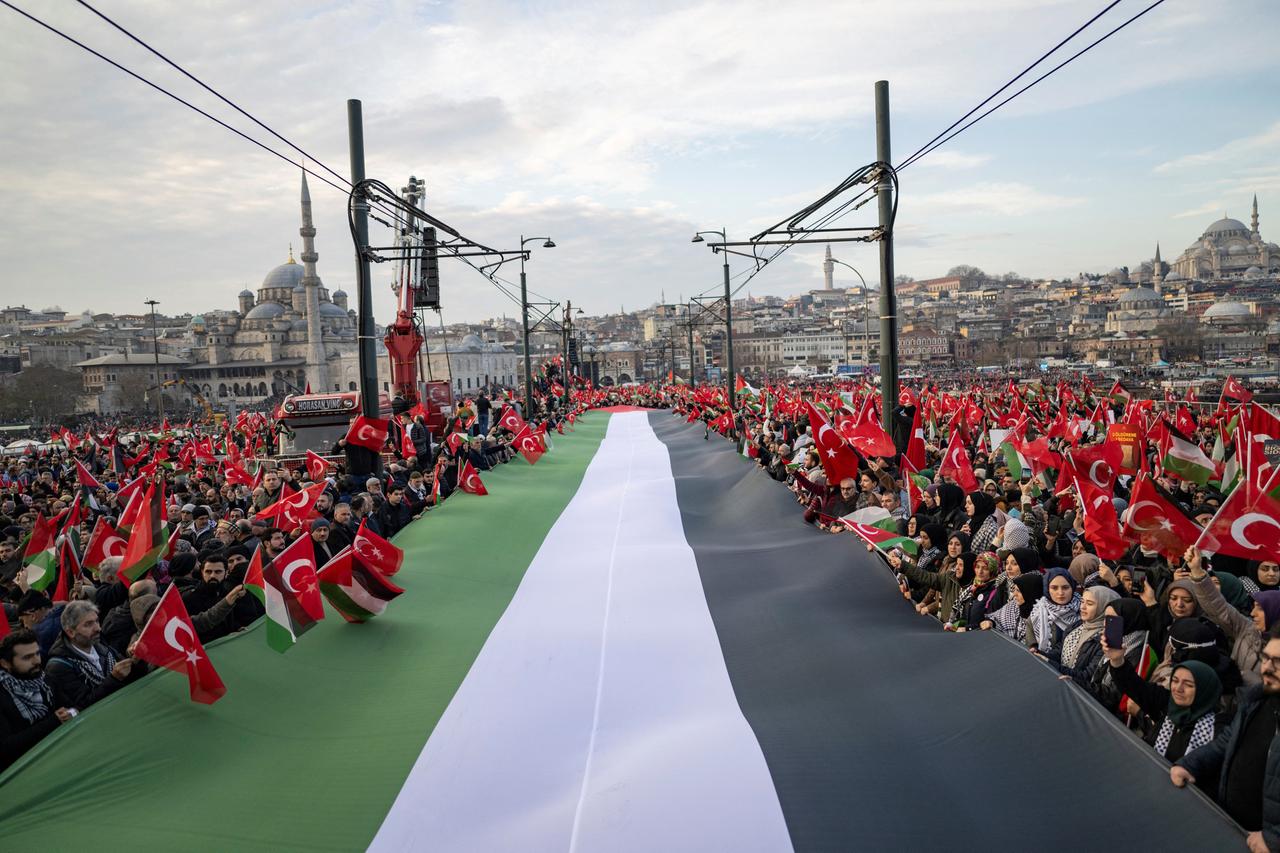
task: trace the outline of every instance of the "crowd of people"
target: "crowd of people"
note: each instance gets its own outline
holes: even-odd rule
[[[588,408],[622,402],[669,410],[728,439],[794,495],[798,510],[820,535],[842,535],[880,555],[908,608],[953,633],[994,632],[1025,648],[1060,678],[1079,687],[1169,762],[1171,783],[1199,787],[1247,830],[1250,849],[1280,851],[1280,750],[1270,757],[1280,715],[1280,550],[1246,559],[1194,540],[1176,549],[1135,534],[1133,496],[1144,477],[1199,531],[1211,525],[1232,492],[1254,481],[1246,460],[1242,486],[1224,477],[1220,450],[1215,478],[1201,481],[1168,469],[1154,435],[1165,420],[1190,442],[1207,449],[1241,424],[1246,402],[1190,410],[1180,401],[1142,401],[1059,382],[1056,389],[989,380],[963,388],[924,385],[903,395],[878,435],[879,399],[868,385],[845,382],[753,389],[741,382],[731,407],[724,389],[666,384],[604,390],[580,386],[567,396],[547,382],[529,424],[554,431]],[[132,644],[168,585],[177,585],[202,642],[242,630],[263,615],[257,598],[245,595],[244,576],[256,548],[271,560],[296,537],[310,535],[320,564],[350,543],[362,523],[388,539],[454,492],[467,465],[485,472],[521,453],[508,411],[524,422],[519,402],[479,396],[462,404],[448,435],[434,435],[422,417],[406,416],[387,441],[394,458],[380,476],[352,478],[340,460],[321,474],[301,465],[269,464],[254,485],[228,475],[226,462],[273,446],[278,425],[264,418],[255,430],[226,430],[218,464],[150,468],[167,486],[169,522],[179,530],[174,552],[131,585],[120,580],[118,556],[77,574],[64,602],[29,586],[21,545],[38,518],[62,517],[85,498],[76,533],[86,541],[98,516],[115,521],[124,509],[116,494],[135,468],[118,472],[120,458],[144,468],[167,439],[138,436],[121,450],[90,440],[11,459],[0,475],[0,586],[11,631],[0,643],[0,767],[7,766],[52,730],[150,668],[130,655]],[[1102,538],[1072,462],[1107,444],[1110,423],[1140,426],[1138,474],[1107,470],[1113,534]],[[308,525],[284,531],[258,515],[284,496],[321,480],[328,482]],[[1013,427],[1018,455],[993,444],[992,427]],[[83,486],[81,467],[100,480],[100,489]],[[838,446],[850,467],[833,468]],[[957,446],[968,468],[956,471]]]
[[[1034,655],[1062,680],[1073,682],[1169,762],[1172,784],[1198,786],[1248,831],[1249,849],[1280,851],[1280,748],[1270,755],[1280,717],[1280,546],[1258,559],[1202,551],[1193,540],[1178,549],[1149,547],[1136,536],[1100,558],[1079,492],[1061,470],[1021,463],[1012,471],[1005,453],[991,445],[988,427],[1007,422],[1000,413],[1032,411],[1026,442],[1045,435],[1051,417],[1064,413],[1088,428],[1042,442],[1048,452],[1083,456],[1106,441],[1106,424],[1131,418],[1149,429],[1163,413],[1148,402],[1134,418],[1135,402],[1099,396],[1062,401],[1063,389],[1042,408],[1012,401],[1024,391],[1001,380],[971,394],[981,412],[964,411],[964,433],[925,441],[918,411],[937,405],[938,389],[904,396],[879,440],[892,445],[854,455],[857,470],[831,471],[829,442],[860,446],[844,439],[870,396],[828,385],[801,388],[741,389],[733,410],[719,397],[682,389],[673,395],[674,411],[738,443],[740,451],[792,492],[804,518],[823,534],[846,536],[882,558],[908,606],[946,632],[997,632]],[[1155,441],[1143,446],[1140,467],[1201,530],[1222,510],[1229,484],[1192,482],[1163,469]],[[1202,408],[1189,439],[1208,449],[1240,408],[1221,405],[1216,413]],[[1126,530],[1136,477],[1112,471],[1113,526]],[[967,491],[946,463],[954,441],[962,444],[974,477]],[[907,457],[912,438],[922,445],[923,461],[912,467]],[[872,399],[870,420],[880,420]]]
[[[517,457],[512,418],[499,422],[497,413],[509,410],[521,424],[526,423],[518,400],[496,403],[483,393],[459,407],[445,435],[431,433],[422,418],[405,413],[389,438],[380,474],[352,476],[344,460],[345,439],[338,440],[322,471],[272,453],[281,425],[264,418],[244,419],[211,441],[217,456],[204,464],[176,451],[180,447],[201,445],[199,435],[157,423],[140,423],[122,436],[120,422],[99,433],[93,423],[40,451],[8,457],[0,470],[0,596],[4,609],[0,643],[0,770],[7,767],[52,731],[114,691],[146,675],[152,668],[130,654],[143,628],[169,586],[176,586],[202,644],[247,628],[264,614],[263,604],[244,587],[246,572],[257,549],[265,565],[301,536],[309,536],[320,568],[354,540],[362,524],[387,540],[458,491],[461,471],[486,472]],[[76,563],[65,585],[35,588],[29,578],[37,571],[25,547],[40,519],[58,519],[60,571],[67,567],[60,545],[72,539],[83,558],[100,518],[114,528],[127,509],[120,492],[136,477],[163,484],[170,540],[163,556],[142,578],[128,583],[119,553],[89,565]],[[324,482],[308,522],[285,530],[263,512],[290,495]],[[549,399],[526,422],[535,429],[561,429],[571,409]],[[262,463],[255,481],[246,482],[244,460],[253,456]],[[175,461],[171,465],[155,464],[159,454]]]

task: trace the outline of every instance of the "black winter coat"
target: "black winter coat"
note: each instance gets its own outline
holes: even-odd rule
[[[1244,691],[1235,715],[1230,724],[1219,730],[1213,741],[1193,751],[1176,762],[1198,779],[1218,774],[1218,790],[1215,799],[1220,805],[1226,800],[1230,766],[1238,749],[1241,736],[1253,715],[1263,709],[1266,697],[1260,684]],[[1264,842],[1270,850],[1280,850],[1280,727],[1269,746],[1266,758],[1262,796],[1263,825],[1261,831]]]
[[[59,725],[59,721],[52,708],[46,716],[30,724],[18,710],[13,700],[6,691],[0,690],[0,771],[6,768],[51,732]]]

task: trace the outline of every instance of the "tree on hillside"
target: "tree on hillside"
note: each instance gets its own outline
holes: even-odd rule
[[[78,411],[78,401],[83,392],[82,378],[78,372],[64,370],[50,366],[35,366],[27,369],[16,375],[0,392],[0,418],[11,422],[32,421],[55,421]]]
[[[963,264],[952,267],[947,273],[947,277],[957,277],[968,280],[979,280],[987,278],[986,273],[979,268],[972,266]]]

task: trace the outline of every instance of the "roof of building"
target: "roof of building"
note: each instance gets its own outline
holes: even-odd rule
[[[256,305],[246,313],[245,320],[276,319],[282,317],[286,310],[284,306],[275,302],[267,301]]]
[[[129,365],[144,367],[155,364],[157,357],[161,365],[185,365],[189,363],[187,360],[165,354],[140,354],[114,353],[79,362],[74,366],[79,367]]]
[[[1121,304],[1127,304],[1152,301],[1163,302],[1162,297],[1150,288],[1139,286],[1131,289],[1125,292],[1118,301]]]
[[[1202,237],[1237,235],[1245,236],[1251,233],[1250,229],[1241,222],[1231,218],[1225,217],[1214,222],[1207,227]]]
[[[1252,313],[1249,308],[1241,303],[1232,301],[1221,301],[1213,304],[1201,315],[1205,319],[1222,319],[1245,318],[1251,317]]]

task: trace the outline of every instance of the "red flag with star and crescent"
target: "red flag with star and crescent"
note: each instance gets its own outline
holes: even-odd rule
[[[287,495],[256,514],[257,518],[275,519],[277,527],[287,531],[301,527],[314,515],[314,506],[327,484],[322,481],[302,490]]]
[[[369,418],[359,414],[352,422],[346,435],[347,443],[366,448],[376,453],[381,451],[387,440],[389,429],[389,423],[388,419]]]
[[[953,430],[951,437],[938,470],[941,475],[950,477],[967,492],[977,491],[979,485],[967,453],[962,443],[960,430]]]
[[[488,493],[480,478],[478,473],[469,460],[465,460],[458,481],[458,485],[465,492],[477,495],[487,495]]]
[[[133,656],[140,660],[178,672],[185,672],[189,678],[190,696],[193,701],[210,705],[226,694],[226,688],[206,654],[179,593],[178,585],[169,585],[141,633],[133,651]]]
[[[1140,475],[1132,493],[1123,532],[1130,541],[1138,541],[1146,550],[1157,552],[1171,559],[1182,556],[1186,549],[1199,539],[1204,531],[1180,507],[1163,488],[1148,475]]]
[[[309,448],[306,454],[305,462],[308,473],[313,482],[318,483],[325,479],[328,468],[328,462]]]
[[[855,452],[812,403],[806,403],[814,440],[819,452],[819,456],[829,484],[837,484],[845,478],[856,478],[858,474],[858,458]]]
[[[397,573],[403,564],[404,551],[373,531],[372,532],[363,521],[353,541],[353,549],[362,561],[385,575],[391,576]]]
[[[1269,561],[1280,561],[1280,501],[1266,492],[1253,487],[1245,482],[1233,490],[1204,531],[1196,545],[1200,548],[1250,560]]]

